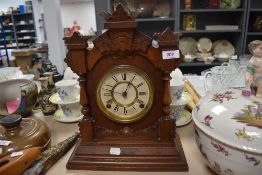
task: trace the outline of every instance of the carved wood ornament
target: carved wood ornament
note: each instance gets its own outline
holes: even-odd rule
[[[90,37],[82,36],[78,33],[74,33],[72,37],[64,39],[67,47],[68,51],[65,61],[72,70],[79,75],[80,91],[80,102],[82,106],[82,113],[85,117],[79,123],[81,138],[76,147],[67,164],[67,168],[72,169],[105,170],[132,171],[187,171],[188,167],[179,138],[175,131],[175,123],[170,117],[170,111],[171,97],[169,88],[171,79],[170,74],[179,65],[183,58],[169,59],[162,59],[162,51],[178,50],[178,46],[179,34],[175,33],[169,28],[165,29],[162,33],[158,33],[154,35],[154,39],[159,41],[159,48],[151,47],[152,39],[144,34],[136,30],[137,24],[134,18],[127,13],[120,4],[113,13],[103,12],[102,15],[105,19],[105,28],[108,30],[93,41],[95,47],[91,50],[86,49],[88,46],[87,41]],[[154,90],[154,97],[152,105],[148,113],[140,119],[134,122],[126,123],[121,123],[110,120],[100,109],[96,97],[96,90],[101,78],[111,68],[120,65],[129,65],[135,67],[144,71],[152,82]],[[120,150],[119,156],[111,153],[110,151],[113,147]]]

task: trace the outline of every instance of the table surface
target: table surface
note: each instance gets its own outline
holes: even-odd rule
[[[145,175],[150,173],[152,175],[193,175],[214,175],[214,173],[207,167],[201,154],[198,149],[197,145],[194,138],[194,131],[193,127],[192,122],[190,124],[176,129],[180,137],[185,154],[188,164],[189,168],[189,172],[123,172],[101,171],[77,170],[66,170],[66,164],[73,150],[73,148],[66,153],[57,163],[50,168],[46,175],[64,174],[71,175],[86,175],[90,174],[109,175],[119,175],[125,173],[125,175]],[[52,135],[52,145],[56,144],[61,141],[71,136],[74,132],[78,131],[78,127],[77,123],[70,123],[72,124],[65,123],[61,123],[53,119],[52,116],[44,117],[41,112],[35,112],[35,116],[46,122],[49,127],[50,131]]]

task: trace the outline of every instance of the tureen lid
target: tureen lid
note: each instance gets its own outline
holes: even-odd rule
[[[196,127],[203,131],[206,135],[223,143],[234,148],[244,150],[242,151],[258,154],[262,154],[262,99],[257,98],[253,96],[248,97],[242,96],[242,89],[234,89],[224,90],[217,93],[210,93],[201,99],[197,105],[192,112],[192,116]]]

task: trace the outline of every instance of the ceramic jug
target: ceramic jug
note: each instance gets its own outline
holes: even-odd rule
[[[35,105],[37,100],[38,93],[38,89],[36,84],[32,81],[28,80],[29,81],[25,83],[20,85],[21,95],[19,110],[22,117],[26,117],[30,116]]]

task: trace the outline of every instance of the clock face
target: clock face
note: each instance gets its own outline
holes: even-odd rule
[[[152,105],[153,97],[153,89],[152,84],[148,76],[141,70],[131,66],[126,65],[122,65],[113,68],[108,71],[102,78],[97,88],[97,101],[100,108],[111,120],[118,122],[125,123],[129,123],[138,120],[144,116],[150,109]]]

